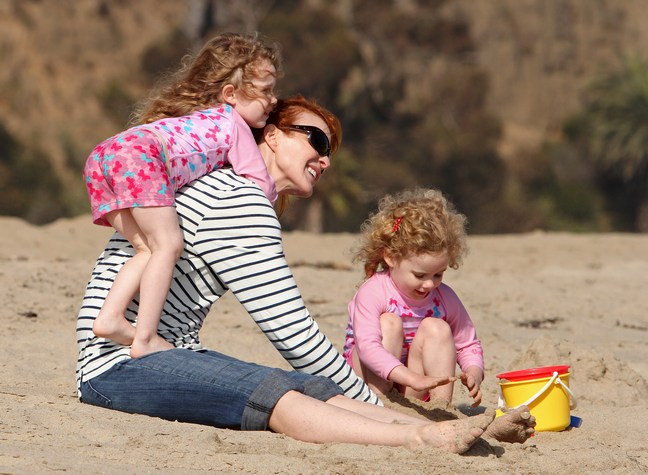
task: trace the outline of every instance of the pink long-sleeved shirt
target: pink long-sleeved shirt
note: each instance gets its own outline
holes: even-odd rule
[[[390,277],[389,272],[379,272],[364,282],[348,306],[349,317],[347,326],[344,356],[349,364],[353,365],[352,355],[355,348],[360,360],[375,374],[386,380],[393,369],[406,361],[409,346],[423,317],[441,318],[449,324],[454,338],[458,365],[463,369],[474,365],[484,369],[483,350],[471,318],[457,295],[450,287],[443,283],[428,295],[424,301],[415,301],[407,298],[400,293]],[[379,316],[385,313],[392,313],[402,316],[405,337],[404,350],[401,359],[396,358],[383,347]]]

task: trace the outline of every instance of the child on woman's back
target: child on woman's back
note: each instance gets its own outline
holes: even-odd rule
[[[482,401],[480,386],[484,375],[483,351],[472,322],[460,299],[450,287],[442,283],[444,273],[448,267],[457,269],[466,250],[465,217],[457,212],[439,191],[430,189],[415,189],[384,197],[379,204],[379,209],[362,226],[362,243],[356,254],[356,259],[363,262],[366,279],[348,306],[349,315],[344,352],[344,356],[357,373],[378,393],[387,394],[394,386],[407,396],[451,402],[456,364],[463,369],[460,378],[477,406]]]
[[[250,129],[263,127],[276,102],[274,91],[280,60],[277,48],[263,43],[258,38],[234,34],[222,34],[209,41],[192,61],[183,66],[169,85],[150,98],[137,120],[138,125],[104,141],[95,148],[88,158],[84,171],[94,222],[100,225],[110,225],[131,243],[136,253],[121,269],[93,326],[93,333],[123,345],[131,345],[131,355],[135,357],[170,348],[170,344],[157,334],[160,317],[169,288],[175,264],[183,250],[183,239],[175,209],[175,192],[187,183],[227,164],[239,174],[257,183],[272,203],[276,200],[277,194]],[[136,327],[126,317],[126,309],[140,289]]]

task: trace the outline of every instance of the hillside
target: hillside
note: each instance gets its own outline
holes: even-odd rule
[[[66,200],[72,213],[83,212],[86,205],[78,174],[78,166],[95,143],[125,127],[123,108],[142,98],[152,85],[152,78],[143,71],[143,55],[157,45],[174,43],[170,39],[177,30],[196,36],[197,28],[255,30],[259,22],[282,2],[217,1],[206,11],[209,1],[141,0],[134,2],[123,0],[0,0],[0,91],[0,125],[25,146],[42,152],[69,193]],[[497,150],[504,159],[514,159],[520,150],[534,149],[548,136],[556,133],[565,117],[578,108],[583,89],[592,78],[619,65],[624,56],[641,53],[648,41],[648,15],[641,0],[451,0],[444,2],[442,14],[466,24],[474,49],[468,60],[477,64],[487,75],[486,107],[503,124]],[[359,69],[353,69],[339,87],[370,87],[373,81],[398,68],[407,68],[408,84],[403,85],[403,92],[429,87],[420,79],[444,73],[437,60],[423,53],[418,61],[415,44],[397,46],[403,51],[402,64],[387,64],[378,56]],[[327,8],[345,24],[353,38],[363,38],[362,51],[380,51],[380,46],[366,43],[382,41],[388,46],[392,38],[378,30],[369,36],[362,34],[358,13],[373,15],[372,4],[359,0],[335,0]],[[401,1],[381,2],[393,9],[407,10],[413,22],[429,9],[427,2]],[[196,18],[205,12],[211,13],[209,23]],[[283,44],[286,56],[290,56],[292,44]],[[305,0],[299,3],[323,6],[321,2]],[[185,52],[181,44],[176,44],[178,51]],[[379,28],[371,23],[365,28]]]

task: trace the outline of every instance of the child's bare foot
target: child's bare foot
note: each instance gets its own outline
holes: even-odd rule
[[[500,442],[519,443],[523,443],[536,432],[534,428],[536,424],[535,418],[529,413],[529,408],[524,405],[519,408],[512,410],[497,418],[489,425],[484,434],[487,437],[491,437]]]
[[[93,332],[96,336],[112,340],[121,345],[128,346],[132,344],[135,334],[135,329],[123,315],[108,315],[100,313],[95,319],[93,325]]]
[[[150,339],[141,339],[136,337],[132,342],[130,354],[132,358],[137,358],[155,352],[168,350],[174,348],[172,344],[158,335],[156,335]]]
[[[494,411],[487,411],[486,413],[462,419],[437,422],[418,427],[418,434],[420,438],[420,444],[437,448],[459,454],[466,452],[480,437],[492,422],[495,415]]]

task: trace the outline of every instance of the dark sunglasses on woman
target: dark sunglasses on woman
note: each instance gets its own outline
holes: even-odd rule
[[[291,125],[286,127],[286,129],[306,133],[310,144],[320,156],[330,156],[331,149],[329,140],[326,134],[318,127],[305,125]]]

